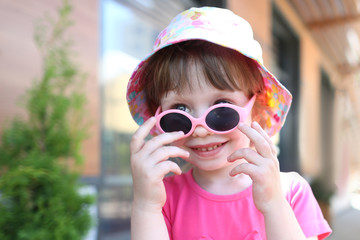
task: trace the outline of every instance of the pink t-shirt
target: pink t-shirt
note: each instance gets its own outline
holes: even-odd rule
[[[217,195],[209,193],[200,187],[195,181],[191,170],[186,173],[179,176],[172,176],[164,179],[167,195],[167,201],[163,208],[163,213],[171,240],[198,240],[202,239],[225,240],[229,239],[246,240],[259,240],[266,239],[265,225],[263,216],[256,208],[253,202],[251,186],[240,193],[229,195]],[[298,173],[281,173],[283,186],[286,196],[306,237],[318,236],[322,240],[331,233],[331,229],[324,218],[308,183]]]

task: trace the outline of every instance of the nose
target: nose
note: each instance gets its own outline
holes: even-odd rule
[[[197,125],[195,128],[193,133],[192,134],[193,137],[204,137],[209,135],[213,135],[214,134],[201,125]]]

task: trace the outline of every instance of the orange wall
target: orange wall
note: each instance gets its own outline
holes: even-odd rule
[[[19,98],[30,85],[32,80],[41,76],[41,64],[40,58],[33,40],[33,32],[35,20],[43,17],[45,13],[56,16],[56,10],[61,4],[61,0],[41,0],[29,2],[25,0],[2,0],[0,3],[0,129],[16,115],[24,115],[24,112],[18,107],[17,102]],[[90,138],[85,141],[84,146],[85,165],[83,172],[85,176],[95,176],[99,175],[100,169],[100,160],[99,103],[98,70],[99,48],[99,4],[97,0],[77,0],[73,2],[73,10],[72,17],[74,24],[71,28],[70,35],[74,43],[74,47],[76,59],[82,69],[87,75],[85,90],[88,97],[87,116],[92,124],[90,130]]]
[[[272,12],[272,4],[275,4],[282,14],[299,37],[300,47],[300,97],[299,95],[300,102],[299,141],[300,163],[302,170],[304,174],[313,176],[319,173],[321,166],[320,123],[320,94],[320,67],[322,63],[321,55],[316,44],[309,33],[298,18],[289,4],[285,1],[281,0],[277,1],[263,0],[244,1],[228,0],[228,7],[233,11],[248,21],[252,25],[254,33],[255,39],[259,41],[263,48],[265,65],[271,70],[272,54],[271,48],[272,34],[271,30]]]
[[[321,157],[320,120],[320,92],[321,82],[320,69],[322,62],[321,53],[317,44],[299,19],[294,11],[286,1],[279,0],[281,1],[275,1],[277,6],[299,37],[300,47],[300,91],[299,138],[299,145],[301,164],[304,173],[312,176],[317,175],[320,171],[322,166]]]
[[[335,183],[338,191],[332,200],[332,207],[334,211],[338,211],[348,199],[349,194],[357,191],[360,180],[359,147],[359,122],[354,112],[354,108],[360,105],[358,95],[360,84],[355,84],[356,74],[342,75],[327,56],[320,49],[321,42],[317,42],[312,35],[311,31],[303,24],[293,7],[287,0],[258,0],[248,1],[228,0],[228,7],[233,11],[250,22],[253,28],[256,38],[264,49],[264,63],[271,71],[271,29],[271,8],[274,4],[299,38],[300,48],[300,61],[299,122],[299,154],[302,174],[308,177],[320,177],[328,180],[329,184]],[[321,107],[321,69],[325,69],[335,93],[334,98],[333,126],[328,130],[333,132],[332,147],[326,146],[327,141],[323,141]],[[325,160],[322,151],[329,151],[330,155]]]
[[[239,1],[237,0],[227,0],[227,7],[235,13],[243,18],[250,23],[253,29],[254,34],[254,38],[261,44],[263,51],[263,57],[265,66],[269,67],[271,60],[271,1],[265,0]]]

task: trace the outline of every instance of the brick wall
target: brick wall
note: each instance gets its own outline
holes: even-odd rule
[[[24,112],[19,108],[17,102],[19,98],[30,85],[32,80],[41,76],[41,60],[37,51],[33,38],[34,23],[46,13],[56,16],[56,10],[61,4],[61,0],[55,0],[49,1],[45,0],[31,1],[31,5],[27,0],[10,1],[12,0],[2,0],[0,3],[0,133],[3,126],[9,122],[15,116],[20,115],[24,116]],[[99,24],[99,2],[96,0],[78,0],[73,2],[73,11],[72,18],[75,24],[71,28],[70,35],[74,42],[74,47],[76,60],[79,64],[81,69],[87,74],[87,78],[85,88],[88,100],[87,111],[88,117],[92,124],[90,130],[90,138],[85,141],[84,145],[85,165],[83,171],[85,176],[98,176],[100,171],[99,152],[100,145],[99,136],[99,120],[100,122],[98,75],[99,49],[99,39],[100,35]]]

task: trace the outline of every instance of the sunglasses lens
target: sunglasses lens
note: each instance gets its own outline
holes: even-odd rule
[[[191,130],[192,123],[191,123],[190,119],[183,115],[178,113],[171,113],[164,115],[160,120],[160,125],[163,131],[165,132],[182,131],[186,134]]]
[[[237,126],[240,120],[240,117],[238,113],[234,109],[227,107],[218,107],[220,108],[216,108],[209,112],[209,113],[206,118],[206,124],[212,129],[216,131],[227,131],[232,129]]]

